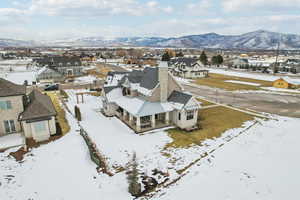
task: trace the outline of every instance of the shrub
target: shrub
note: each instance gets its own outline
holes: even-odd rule
[[[127,173],[127,178],[129,186],[128,187],[128,192],[132,195],[136,197],[140,195],[141,193],[141,186],[139,182],[138,181],[139,178],[138,171],[137,167],[138,165],[136,158],[136,153],[134,153],[133,156],[131,163],[131,165],[129,171]]]

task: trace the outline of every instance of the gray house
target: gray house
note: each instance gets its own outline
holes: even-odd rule
[[[48,70],[42,70],[40,74],[36,77],[39,81],[48,80],[56,80],[56,79],[60,80],[62,76],[63,78],[75,76],[79,76],[83,74],[83,68],[82,63],[79,57],[55,56],[57,57],[46,57],[38,59],[33,60],[33,65],[40,67],[45,67],[51,70],[46,71]],[[58,74],[62,75],[61,76],[60,78]]]
[[[108,116],[116,116],[130,127],[138,133],[158,128],[170,126],[176,126],[182,129],[191,130],[197,128],[198,111],[200,107],[199,102],[191,95],[184,92],[182,87],[168,71],[168,66],[166,62],[161,62],[157,68],[147,67],[142,71],[134,71],[126,73],[117,73],[112,72],[108,74],[106,83],[103,89],[103,113]]]
[[[56,134],[56,128],[55,119],[56,113],[53,105],[51,100],[48,96],[43,94],[37,90],[33,90],[29,95],[26,95],[26,87],[22,85],[18,85],[8,81],[4,79],[0,79],[0,113],[1,111],[0,120],[0,140],[2,136],[13,134],[19,134],[26,138],[32,138],[38,142],[48,140],[50,136]]]

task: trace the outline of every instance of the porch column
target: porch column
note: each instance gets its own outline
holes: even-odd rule
[[[152,128],[155,128],[156,125],[155,122],[156,124],[155,119],[155,114],[151,116],[151,124]]]
[[[133,123],[132,124],[133,120],[133,115],[129,113],[129,124],[132,125]]]
[[[126,120],[127,112],[126,110],[123,110],[123,119]]]
[[[169,124],[169,112],[166,112],[165,117],[165,123],[168,124]]]
[[[140,117],[137,117],[136,124],[136,130],[139,131],[141,130],[141,124]]]

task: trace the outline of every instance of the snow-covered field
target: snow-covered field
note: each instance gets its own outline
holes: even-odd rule
[[[284,92],[293,93],[300,94],[300,90],[292,89],[285,89],[281,88],[267,87],[263,87],[261,88],[267,90],[271,91],[280,92]]]
[[[78,128],[74,119],[68,114],[68,119],[71,126],[71,132],[62,138],[56,141],[32,150],[31,152],[27,154],[22,163],[16,162],[12,157],[8,157],[9,152],[17,149],[12,149],[0,154],[0,200],[16,200],[33,199],[37,200],[41,199],[45,200],[64,199],[87,199],[91,200],[96,199],[101,199],[105,200],[112,199],[132,199],[127,191],[126,182],[126,178],[124,174],[119,174],[111,178],[106,175],[97,173],[95,164],[91,162],[86,144],[80,135],[76,131]]]
[[[248,82],[242,81],[231,80],[227,80],[223,82],[225,82],[234,83],[247,85],[256,86],[260,86],[260,84]]]
[[[298,132],[300,128],[300,120],[296,119],[280,118],[280,121],[269,121],[259,126],[256,126],[216,151],[197,165],[190,169],[188,175],[183,178],[173,187],[163,191],[167,194],[158,198],[164,200],[191,199],[189,200],[202,198],[214,200],[224,199],[237,200],[244,199],[242,200],[264,199],[269,200],[298,199],[299,195],[300,175],[299,171],[300,165],[300,160],[298,159],[300,139]]]
[[[11,147],[21,146],[25,144],[25,138],[19,133],[13,133],[15,134],[11,134],[3,136],[0,139],[0,149],[5,149]]]
[[[81,84],[80,83],[82,84],[85,83],[92,83],[100,78],[97,79],[95,76],[87,75],[89,76],[84,76],[75,78],[75,81],[73,82]]]
[[[23,84],[26,79],[30,85],[33,82],[31,81],[36,81],[36,77],[37,71],[29,71],[27,72],[13,72],[1,73],[0,71],[0,78],[3,78],[8,80],[17,84]]]
[[[279,79],[279,77],[277,76],[266,74],[251,73],[247,72],[231,71],[223,69],[219,69],[209,68],[209,72],[212,73],[222,74],[231,76],[235,76],[239,77],[255,79],[259,80],[272,81]]]

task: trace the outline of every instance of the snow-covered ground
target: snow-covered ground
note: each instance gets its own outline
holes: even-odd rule
[[[299,198],[300,172],[299,174],[300,160],[298,159],[300,138],[298,131],[300,128],[300,119],[280,118],[280,121],[269,121],[260,126],[256,126],[233,140],[204,159],[199,164],[192,167],[187,175],[180,180],[175,186],[167,190],[162,190],[167,194],[158,198],[163,200],[196,199],[203,198],[216,200],[223,199],[238,200],[242,199],[246,200],[261,199],[271,200],[294,199]]]
[[[22,135],[18,133],[13,133],[15,134],[10,134],[0,137],[0,149],[5,149],[11,147],[21,146],[25,144],[25,139]]]
[[[260,87],[263,89],[271,91],[280,92],[286,92],[291,93],[300,94],[300,90],[292,89],[285,89],[281,88],[267,87]]]
[[[256,86],[260,86],[260,84],[248,82],[242,81],[231,80],[227,80],[223,82],[225,82],[234,83],[247,85]]]
[[[91,162],[86,144],[80,135],[76,131],[78,128],[74,119],[68,113],[68,119],[71,126],[71,131],[67,135],[56,141],[42,146],[33,150],[25,156],[24,161],[20,163],[16,162],[11,156],[8,156],[9,152],[17,150],[15,148],[0,154],[0,200],[6,200],[43,199],[43,200],[66,199],[90,199],[88,200],[101,199],[105,200],[114,199],[121,199],[127,200],[132,199],[127,190],[125,174],[118,174],[111,178],[106,175],[97,173],[95,164]]]
[[[3,78],[8,80],[17,84],[23,84],[26,79],[30,85],[33,82],[31,81],[36,81],[36,77],[37,71],[29,71],[27,72],[13,72],[1,73],[0,71],[0,78]]]
[[[81,84],[86,83],[92,83],[100,78],[97,79],[95,76],[87,75],[89,76],[84,76],[75,78],[75,82],[74,80],[75,83],[80,83],[78,84],[83,83]]]
[[[261,80],[272,81],[279,79],[279,77],[277,76],[266,74],[251,73],[247,72],[231,71],[223,69],[221,69],[209,68],[209,72],[212,73],[222,74],[231,76],[235,76],[239,77],[255,79]]]

